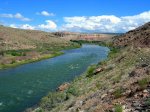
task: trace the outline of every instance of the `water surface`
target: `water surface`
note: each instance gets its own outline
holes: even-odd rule
[[[18,67],[5,70],[0,70],[0,112],[20,112],[27,108],[32,106],[36,104],[39,100],[49,92],[54,90],[62,83],[68,81],[70,81],[77,76],[81,74],[86,70],[89,65],[98,63],[101,60],[105,59],[108,55],[109,49],[105,47],[101,47],[97,45],[84,45],[80,48],[71,50],[63,51],[66,53],[62,55],[57,57],[33,63],[22,65]]]

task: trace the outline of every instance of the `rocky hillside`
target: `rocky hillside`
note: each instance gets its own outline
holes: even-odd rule
[[[42,99],[38,106],[33,110],[37,112],[150,112],[150,59],[149,36],[149,23],[132,31],[128,32],[114,41],[115,45],[120,46],[125,46],[127,47],[115,48],[111,49],[108,59],[96,65],[93,65],[83,74],[70,83],[66,83],[61,85],[56,92],[52,92]],[[139,35],[140,39],[136,39]],[[28,109],[27,111],[33,111],[29,109]],[[135,35],[132,34],[136,31]],[[121,38],[121,42],[119,41]]]
[[[123,35],[116,37],[116,39],[114,41],[114,45],[117,46],[125,46],[130,45],[139,46],[143,47],[141,46],[149,46],[150,48],[150,22],[149,22],[145,24],[144,25],[139,27],[134,30],[132,30]]]

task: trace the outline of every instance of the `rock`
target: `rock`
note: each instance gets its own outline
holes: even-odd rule
[[[69,88],[70,84],[71,83],[65,83],[61,85],[60,85],[57,90],[59,91],[63,91]]]
[[[127,89],[124,95],[130,95],[132,91],[129,89],[128,91]]]
[[[133,72],[129,73],[129,77],[133,77],[136,76],[136,72],[135,71],[131,71]]]
[[[101,99],[105,98],[107,95],[108,94],[103,94],[101,97]]]
[[[82,106],[83,105],[83,101],[82,100],[78,100],[78,102],[77,100],[75,105],[78,107]]]
[[[111,89],[107,92],[110,93],[112,93],[116,90],[112,89]]]
[[[102,67],[98,68],[94,71],[95,76],[98,72],[99,73],[101,72],[105,69],[104,68],[100,68]]]
[[[138,97],[137,93],[136,95],[135,93],[134,98],[137,99]]]
[[[140,106],[140,102],[136,102],[131,105],[135,107],[136,107]]]
[[[147,67],[149,65],[147,64],[142,64],[141,67]]]
[[[135,110],[142,110],[143,108],[139,106],[135,108],[137,109]]]
[[[143,93],[143,97],[145,98],[149,97],[149,94],[147,93]]]
[[[145,89],[144,91],[143,89],[143,93],[147,93],[149,92]]]
[[[83,101],[80,101],[80,105],[83,105]]]
[[[124,105],[123,104],[122,109],[125,110],[126,106]]]

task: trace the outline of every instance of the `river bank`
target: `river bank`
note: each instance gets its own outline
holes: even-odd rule
[[[39,56],[38,57],[26,60],[18,61],[14,61],[13,63],[7,64],[2,64],[0,65],[0,69],[5,69],[13,67],[17,67],[17,66],[29,63],[40,61],[46,59],[55,57],[63,54],[63,52],[58,52],[54,54],[47,54]]]
[[[72,49],[79,48],[82,46],[78,44],[72,44],[72,46],[64,47],[65,48],[61,47],[63,48],[54,49],[54,51],[44,50],[23,50],[19,51],[21,50],[10,51],[6,51],[6,56],[2,56],[0,59],[0,69],[5,69],[9,68],[14,67],[25,64],[39,61],[46,59],[51,58],[62,55],[63,54],[65,54],[60,50],[67,50]]]

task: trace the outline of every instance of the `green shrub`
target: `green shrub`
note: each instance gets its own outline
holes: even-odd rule
[[[78,96],[79,94],[79,93],[78,89],[73,86],[71,86],[67,89],[66,93],[69,98],[69,96],[70,94],[74,96]]]
[[[21,56],[21,53],[16,52],[12,52],[11,55],[14,56]]]
[[[112,79],[114,83],[119,83],[121,79],[122,75],[120,74]]]
[[[99,90],[101,87],[102,87],[100,83],[98,82],[97,81],[96,86]]]
[[[4,51],[0,51],[0,56],[4,56]]]
[[[145,78],[138,81],[139,86],[143,89],[146,88],[149,82],[149,79],[147,78]]]
[[[87,71],[87,75],[85,76],[89,77],[92,77],[94,74],[94,70],[96,69],[96,65],[93,65],[89,67]]]
[[[55,93],[49,93],[48,96],[47,96],[43,98],[42,99],[40,105],[40,106],[42,109],[50,111],[50,110],[58,105],[60,104],[58,103],[61,103],[67,99],[67,97],[65,93],[57,92],[53,92]]]
[[[123,90],[122,88],[119,88],[115,90],[113,94],[115,98],[120,98],[122,96]]]
[[[115,112],[123,112],[123,110],[122,105],[116,105],[115,108]]]
[[[150,98],[148,98],[145,103],[146,105],[150,106]]]

